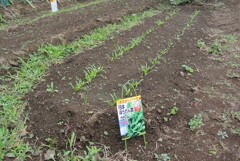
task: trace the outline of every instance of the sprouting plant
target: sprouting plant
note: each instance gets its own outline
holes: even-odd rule
[[[87,145],[87,151],[84,151],[84,155],[86,156],[80,158],[84,161],[95,161],[96,159],[95,160],[96,154],[98,154],[101,150],[101,149],[94,146],[88,147]]]
[[[110,95],[112,99],[112,100],[105,101],[111,106],[117,105],[116,104],[117,100],[119,99],[116,95],[115,93],[111,94]]]
[[[49,137],[45,139],[45,140],[47,144],[47,145],[52,146],[56,146],[57,142],[56,138],[53,138]]]
[[[113,51],[111,55],[108,55],[108,56],[112,61],[118,59],[123,56],[125,50],[123,46],[118,46],[116,50]]]
[[[197,42],[196,46],[200,49],[202,49],[206,46],[205,42],[201,39],[200,38]]]
[[[157,58],[149,59],[149,61],[152,65],[153,66],[157,65],[159,62],[158,56]]]
[[[233,118],[239,121],[240,121],[240,111],[236,112],[232,111],[231,113]]]
[[[97,75],[101,73],[102,72],[104,72],[104,68],[101,66],[100,66],[91,65],[87,67],[84,71],[84,73],[86,81],[87,84],[91,83],[93,79],[97,77]]]
[[[52,81],[50,85],[47,85],[47,87],[46,91],[52,93],[58,92],[58,91],[54,85]]]
[[[6,23],[6,21],[3,17],[1,13],[0,16],[0,27],[1,25]]]
[[[48,45],[43,47],[42,47],[38,49],[38,51],[40,54],[44,54],[48,56],[49,58],[50,59],[55,62],[57,62],[66,56],[66,49],[67,49],[64,45],[60,46],[62,45],[56,46],[52,45]]]
[[[74,86],[71,82],[70,84],[72,88],[75,92],[79,92],[86,84],[86,82],[81,79],[77,78],[76,84]]]
[[[164,153],[160,155],[159,155],[155,153],[154,154],[154,158],[158,160],[156,161],[170,161],[171,158],[170,157],[168,154]]]
[[[173,106],[168,114],[169,115],[176,115],[179,109],[175,106],[174,107]]]
[[[220,43],[217,41],[215,41],[211,46],[209,50],[208,49],[208,53],[213,54],[217,54],[218,55],[222,54],[222,48],[221,43]]]
[[[194,115],[194,118],[190,119],[190,122],[189,120],[188,124],[190,128],[190,130],[194,130],[199,128],[203,125],[202,120],[202,115],[200,114],[196,115]]]
[[[182,67],[182,69],[188,73],[190,73],[190,74],[194,72],[194,71],[191,67],[184,64],[180,67]]]
[[[133,94],[133,92],[136,96],[136,93],[138,85],[140,85],[140,84],[142,80],[138,81],[137,81],[133,79],[131,80],[130,80],[126,83],[122,85],[122,98],[130,96],[134,95]]]
[[[147,35],[151,33],[154,30],[150,28],[151,29],[149,29],[140,36],[136,38],[132,39],[129,45],[125,47],[121,46],[118,46],[117,49],[112,52],[110,56],[109,54],[108,57],[111,58],[109,59],[113,61],[120,58],[121,57],[127,52],[131,50],[141,43]]]
[[[140,70],[142,74],[142,76],[145,76],[149,74],[149,73],[153,68],[153,66],[149,66],[146,62],[146,65],[142,65],[140,66]]]
[[[165,24],[165,22],[160,20],[159,20],[155,23],[159,26],[161,26]]]
[[[169,120],[169,118],[167,117],[163,117],[164,122],[168,122]]]
[[[222,131],[218,131],[217,135],[221,137],[223,139],[227,138],[228,136],[228,134],[227,133]]]
[[[224,38],[225,41],[229,43],[233,43],[237,42],[237,36],[236,35],[228,34],[230,35],[225,35]]]
[[[234,128],[236,129],[232,129],[231,131],[234,135],[235,134],[240,137],[240,128]]]

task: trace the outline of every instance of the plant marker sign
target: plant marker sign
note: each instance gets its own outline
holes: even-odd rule
[[[57,12],[58,11],[57,0],[50,0],[52,12]]]
[[[117,100],[117,108],[118,116],[120,131],[122,139],[123,140],[125,141],[125,147],[127,151],[127,140],[136,136],[143,136],[145,145],[146,147],[145,126],[144,119],[142,102],[141,100],[141,96],[136,96],[134,97],[133,97],[122,99]]]

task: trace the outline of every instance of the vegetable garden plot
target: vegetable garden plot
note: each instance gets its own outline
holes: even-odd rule
[[[4,120],[0,123],[6,125],[0,138],[10,141],[15,137],[18,141],[17,145],[12,142],[3,142],[0,147],[8,157],[25,157],[28,153],[34,158],[51,159],[52,156],[57,160],[74,158],[76,160],[92,159],[127,160],[210,160],[237,160],[239,146],[239,104],[238,67],[237,63],[238,57],[238,36],[234,35],[211,37],[212,33],[208,30],[206,15],[207,7],[200,12],[194,10],[193,6],[181,6],[179,11],[169,10],[155,16],[149,16],[144,23],[134,23],[140,21],[137,17],[142,14],[133,15],[127,20],[134,21],[133,26],[128,24],[128,31],[122,29],[124,23],[118,23],[106,28],[95,31],[90,34],[72,45],[68,44],[58,49],[54,46],[43,47],[41,52],[49,55],[45,57],[32,57],[21,70],[32,71],[27,75],[32,82],[24,81],[22,73],[15,78],[22,78],[15,81],[15,93],[10,89],[5,93],[1,93],[0,105],[5,109],[4,114],[1,110],[1,118],[11,118],[11,122]],[[115,105],[115,99],[142,94],[143,109],[145,120],[146,139],[148,144],[145,149],[142,137],[137,137],[128,141],[128,154],[124,149],[124,143],[121,139],[118,125],[117,112]],[[16,94],[23,96],[27,93],[24,99],[28,108],[29,116],[26,124],[15,124],[14,114],[23,109],[24,104],[15,98]],[[207,49],[215,42],[220,43],[222,55],[209,54]],[[81,54],[69,57],[61,62],[69,53],[70,49],[81,52]],[[41,154],[35,151],[36,156],[31,154],[35,148],[31,149],[32,145],[40,145]],[[136,127],[129,127],[132,131],[129,136],[135,135]],[[204,42],[204,47],[199,48],[198,41]],[[62,62],[62,64],[56,64],[49,69],[49,64]],[[25,138],[30,145],[25,144],[21,138]],[[101,37],[102,30],[107,36]],[[83,48],[76,44],[87,45]],[[28,68],[31,62],[34,68]],[[40,60],[45,60],[41,65]],[[95,41],[84,41],[93,39]],[[18,133],[22,136],[14,135]],[[45,77],[41,76],[46,73]]]

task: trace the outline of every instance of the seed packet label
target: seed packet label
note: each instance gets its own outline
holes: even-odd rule
[[[124,99],[117,100],[117,108],[119,124],[122,140],[126,140],[132,138],[136,136],[144,135],[146,133],[145,130],[145,125],[144,121],[143,108],[141,98],[141,96],[135,96],[137,97],[133,97]]]

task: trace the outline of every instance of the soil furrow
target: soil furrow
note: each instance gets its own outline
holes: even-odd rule
[[[64,43],[75,40],[75,39],[80,37],[94,28],[108,23],[119,21],[120,18],[125,15],[144,10],[156,4],[155,0],[148,1],[144,0],[139,1],[132,1],[127,3],[127,0],[122,1],[117,1],[108,3],[104,3],[93,6],[87,7],[75,12],[64,14],[60,16],[58,15],[46,18],[47,19],[40,20],[36,23],[22,26],[18,26],[15,28],[10,29],[6,32],[1,32],[0,35],[1,39],[0,43],[1,49],[0,48],[1,58],[1,64],[11,64],[16,67],[17,63],[18,62],[12,61],[18,57],[21,57],[34,51],[42,44],[50,43],[55,44]],[[108,7],[108,10],[104,9]]]
[[[126,32],[115,39],[109,41],[104,45],[98,48],[86,52],[78,56],[68,59],[66,63],[62,65],[54,67],[46,78],[46,82],[37,87],[35,94],[31,93],[28,98],[30,110],[30,120],[29,129],[38,135],[41,141],[47,135],[57,135],[61,140],[66,138],[58,133],[59,129],[53,130],[52,129],[56,124],[55,120],[64,120],[75,126],[76,123],[80,125],[86,112],[89,110],[101,110],[108,105],[102,101],[104,100],[97,98],[104,98],[108,100],[113,89],[118,89],[118,83],[125,83],[130,78],[139,78],[140,76],[138,69],[139,65],[156,56],[159,50],[167,45],[169,39],[171,39],[178,30],[174,27],[177,26],[180,28],[184,26],[192,11],[182,14],[180,10],[180,14],[165,24],[165,26],[157,29],[147,37],[141,45],[135,48],[121,59],[114,62],[108,61],[106,55],[113,51],[116,45],[120,42],[124,44],[132,37],[138,35],[138,36],[156,22],[152,20],[162,19],[163,15],[156,16],[150,20],[145,22],[143,25],[137,27],[130,31]],[[87,92],[87,98],[89,101],[90,105],[79,105],[83,103],[83,95],[75,94],[69,85],[69,78],[74,79],[83,73],[80,72],[89,64],[93,64],[94,63],[99,63],[103,66],[107,66],[106,73],[106,78],[99,77],[95,79],[93,84],[92,84]],[[43,94],[49,82],[54,82],[60,92],[53,95]],[[43,118],[46,123],[45,125],[39,124]],[[134,70],[130,71],[129,65]],[[68,81],[62,81],[63,77]],[[104,86],[100,83],[104,81]],[[148,52],[150,48],[152,52]],[[75,80],[71,80],[71,82],[75,82]],[[100,109],[96,107],[102,107]],[[71,62],[71,64],[67,63]]]

